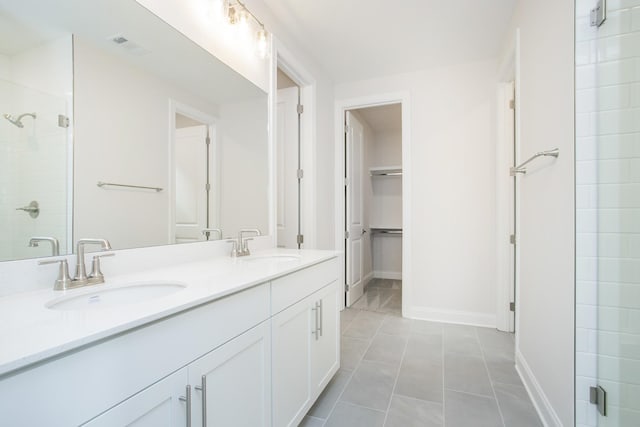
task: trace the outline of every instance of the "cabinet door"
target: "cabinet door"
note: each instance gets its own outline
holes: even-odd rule
[[[312,303],[310,298],[306,298],[272,317],[273,358],[273,407],[274,427],[296,426],[305,414],[311,402],[310,356],[312,334],[315,329],[315,318],[312,314]]]
[[[336,281],[313,295],[314,303],[317,302],[319,306],[318,318],[319,330],[318,338],[313,337],[311,341],[311,365],[312,397],[317,397],[328,383],[339,367],[339,317],[338,286]]]
[[[182,427],[186,426],[187,409],[186,402],[180,400],[180,397],[186,396],[187,370],[182,369],[136,394],[118,405],[83,425],[89,427],[111,427],[116,426],[139,427]]]
[[[270,426],[271,416],[271,363],[270,326],[268,320],[244,333],[192,363],[188,366],[189,382],[193,389],[192,416],[194,426],[265,427]],[[202,421],[206,416],[206,423]]]

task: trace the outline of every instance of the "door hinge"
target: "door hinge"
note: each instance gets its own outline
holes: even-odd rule
[[[590,387],[590,403],[597,405],[598,410],[602,416],[607,416],[607,404],[606,400],[607,398],[607,394],[605,390],[600,386]]]
[[[345,231],[345,239],[349,239],[350,235],[349,231]]]
[[[344,186],[349,186],[350,182],[349,178],[344,178]]]
[[[599,27],[605,22],[606,18],[606,0],[599,0],[597,3],[595,8],[591,9],[590,13],[591,21],[591,26]]]
[[[210,145],[211,143],[211,138],[207,135],[206,139],[205,140],[206,145]]]
[[[297,114],[299,115],[303,114],[304,110],[304,106],[302,104],[298,104],[297,107]]]
[[[345,292],[349,292],[350,288],[349,284],[346,284],[345,282]]]
[[[515,110],[515,99],[511,99],[509,102],[509,108],[513,110],[514,108]]]
[[[211,189],[211,184],[209,183],[207,183],[205,187],[206,191],[210,191]]]
[[[516,238],[515,234],[511,234],[509,239],[510,243],[510,244],[515,245],[516,243]]]
[[[70,125],[70,120],[67,116],[63,115],[58,115],[58,126],[62,128],[68,128]]]
[[[304,176],[304,172],[303,169],[298,169],[297,172],[297,179],[301,180],[301,178],[302,180]]]
[[[344,129],[345,134],[349,133],[350,128],[348,124],[345,124]]]
[[[304,236],[302,234],[298,234],[297,237],[297,244],[300,245],[304,243]]]
[[[509,305],[509,309],[511,312],[515,312],[515,302],[510,302]]]

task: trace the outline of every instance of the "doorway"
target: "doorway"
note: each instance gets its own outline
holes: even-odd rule
[[[218,187],[217,144],[216,144],[214,119],[189,107],[175,104],[172,108],[172,173],[173,177],[172,188],[172,222],[170,241],[176,243],[182,243],[221,239],[219,203],[220,192]]]
[[[345,235],[344,240],[345,262],[345,281],[346,287],[345,306],[400,315],[402,311],[402,272],[403,226],[402,107],[400,103],[387,104],[346,110],[344,114],[344,208]]]

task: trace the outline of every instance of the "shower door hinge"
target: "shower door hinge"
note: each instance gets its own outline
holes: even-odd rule
[[[607,408],[606,402],[607,394],[605,390],[600,386],[595,387],[590,387],[590,403],[597,405],[597,409],[602,416],[607,416]]]
[[[62,128],[68,128],[70,125],[70,120],[67,116],[63,115],[58,115],[58,126]]]
[[[595,8],[591,10],[590,14],[591,20],[591,26],[599,27],[605,22],[606,18],[606,0],[598,0]]]
[[[511,234],[510,237],[510,244],[515,245],[516,243],[516,238],[515,234]]]
[[[515,312],[515,302],[510,302],[509,305],[509,309],[511,312]]]
[[[297,107],[297,114],[299,115],[303,114],[304,110],[304,106],[302,104],[298,104]]]
[[[298,234],[297,237],[297,244],[300,245],[304,243],[304,236],[302,234]]]
[[[299,180],[303,179],[304,175],[304,173],[303,169],[298,169],[297,172],[297,179]]]

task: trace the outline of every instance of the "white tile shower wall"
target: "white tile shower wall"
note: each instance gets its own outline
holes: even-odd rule
[[[594,2],[578,0],[576,6],[576,292],[576,425],[581,426],[612,425],[640,425],[640,298],[640,227],[637,220],[640,206],[640,36],[640,0],[608,0],[607,22],[597,30],[590,26],[588,13]],[[609,415],[599,420],[595,406],[589,404],[588,388],[598,383],[608,391]]]

